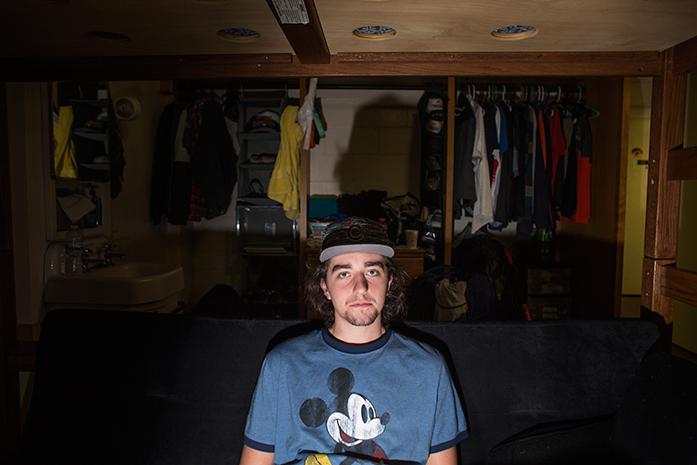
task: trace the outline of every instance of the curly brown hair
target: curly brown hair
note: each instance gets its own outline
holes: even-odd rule
[[[391,281],[385,297],[385,302],[381,314],[381,320],[384,327],[388,327],[393,320],[403,317],[406,310],[406,297],[405,292],[407,281],[407,275],[405,271],[393,263],[391,259],[384,257],[384,263],[387,275]],[[327,299],[320,285],[321,280],[326,280],[330,259],[316,267],[312,272],[307,274],[304,288],[305,292],[305,299],[309,307],[324,317],[326,326],[331,327],[334,323],[334,309],[331,301]]]

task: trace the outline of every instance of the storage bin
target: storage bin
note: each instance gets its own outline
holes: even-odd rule
[[[295,250],[297,231],[296,222],[287,218],[280,204],[270,205],[237,204],[237,233],[242,243],[243,247],[256,246],[271,248],[283,248],[287,250]]]

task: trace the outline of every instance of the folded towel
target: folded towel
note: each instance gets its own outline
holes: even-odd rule
[[[87,196],[76,194],[58,197],[58,201],[61,207],[73,224],[77,223],[84,215],[95,209],[95,205]]]

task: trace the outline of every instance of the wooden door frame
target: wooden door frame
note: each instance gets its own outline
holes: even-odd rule
[[[0,462],[4,463],[10,460],[18,448],[20,432],[20,411],[19,374],[16,365],[13,361],[17,345],[17,328],[14,280],[14,266],[12,224],[12,215],[10,169],[6,84],[0,81]]]

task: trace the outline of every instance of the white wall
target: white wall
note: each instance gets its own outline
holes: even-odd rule
[[[321,98],[323,112],[327,121],[328,129],[326,138],[321,140],[319,145],[311,150],[310,175],[310,195],[338,195],[344,193],[356,194],[362,190],[376,189],[388,191],[388,196],[399,195],[410,192],[419,197],[419,151],[417,103],[423,92],[415,90],[387,91],[379,90],[341,90],[319,89],[317,96]]]
[[[623,270],[622,279],[622,294],[640,296],[642,278],[641,274],[644,254],[644,240],[647,192],[648,165],[638,164],[638,160],[648,160],[649,151],[651,96],[651,78],[635,78],[630,81],[630,106],[627,149],[626,182]],[[641,155],[631,154],[634,149],[641,149]]]

